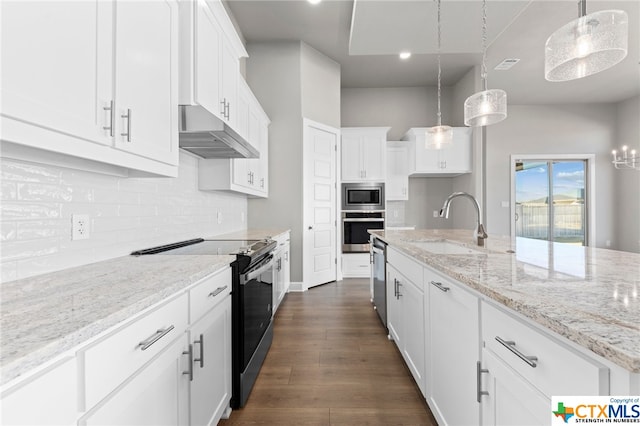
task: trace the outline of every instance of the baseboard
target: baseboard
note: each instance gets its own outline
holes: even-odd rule
[[[307,291],[306,285],[305,287],[303,282],[291,282],[289,287],[289,291],[292,292],[302,292]]]

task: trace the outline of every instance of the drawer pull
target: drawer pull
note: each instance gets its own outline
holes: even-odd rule
[[[481,376],[482,373],[489,373],[489,369],[483,369],[481,366],[481,362],[477,360],[477,402],[481,404],[481,397],[484,395],[489,395],[489,392],[481,390],[482,383]]]
[[[226,285],[222,287],[219,287],[210,293],[209,294],[210,297],[214,297],[216,296],[223,291],[229,286]]]
[[[199,362],[200,364],[200,368],[204,368],[204,338],[203,334],[199,334],[199,340],[195,340],[193,344],[199,344],[200,348],[200,351],[199,358],[194,358],[193,361],[195,362]]]
[[[183,351],[183,355],[188,355],[188,371],[183,371],[182,375],[188,375],[190,381],[193,381],[193,376],[194,378],[193,371],[193,346],[194,345],[190,344],[189,345],[188,351]]]
[[[170,332],[174,329],[174,325],[171,325],[165,329],[160,329],[153,335],[139,343],[138,345],[143,351],[147,349],[152,345]]]
[[[439,282],[431,281],[430,283],[435,286],[439,289],[444,292],[446,292],[450,291],[450,287],[447,287],[443,285],[443,284]]]
[[[516,347],[516,341],[506,341],[496,335],[495,340],[497,341],[517,356],[525,362],[532,368],[536,368],[538,359],[536,356],[528,356],[519,351]]]

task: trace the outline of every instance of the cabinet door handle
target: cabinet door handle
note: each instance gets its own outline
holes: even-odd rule
[[[109,136],[113,137],[114,135],[114,122],[115,116],[114,118],[115,111],[114,106],[114,102],[115,101],[111,100],[108,106],[103,107],[103,110],[108,111],[109,111],[109,126],[103,126],[104,131],[105,130],[109,130]]]
[[[131,113],[131,109],[127,109],[127,113],[126,114],[122,114],[121,117],[122,118],[126,119],[126,131],[125,133],[121,133],[121,136],[126,136],[126,140],[127,142],[131,142],[131,122],[132,118]]]
[[[183,351],[182,355],[188,355],[188,371],[183,371],[182,375],[188,375],[190,381],[193,381],[193,346],[194,345],[190,344],[189,345],[188,351]]]
[[[222,106],[221,111],[222,116],[226,118],[226,98],[225,98],[221,101],[220,102]]]
[[[400,292],[400,287],[403,285],[398,279],[397,284],[397,299],[398,299],[403,296]]]
[[[481,368],[481,362],[477,360],[477,402],[481,404],[481,397],[484,395],[489,395],[489,392],[481,390],[482,381],[481,380],[481,374],[484,373],[489,373],[489,371],[490,370]]]
[[[439,282],[431,281],[430,283],[435,286],[439,289],[444,292],[446,292],[450,291],[450,287],[447,287],[443,285],[443,284]]]
[[[519,351],[516,347],[516,341],[505,341],[500,337],[496,335],[495,340],[497,341],[517,356],[531,367],[536,369],[538,358],[535,356],[528,356]]]
[[[394,297],[397,298],[398,291],[397,290],[397,279],[394,278]]]
[[[264,188],[264,178],[261,178],[261,182],[260,187],[263,188]]]
[[[160,329],[153,335],[142,341],[137,346],[143,351],[147,349],[167,334],[174,329],[174,325],[170,325],[170,326],[164,329]]]
[[[231,103],[227,102],[225,108],[226,113],[225,113],[227,120],[230,120],[230,104]]]
[[[200,364],[200,368],[204,368],[204,339],[203,334],[199,334],[199,340],[195,340],[193,344],[199,344],[200,348],[200,351],[199,358],[194,358],[193,361],[195,362],[199,362]]]
[[[226,285],[222,287],[219,287],[210,293],[209,294],[208,296],[210,297],[214,297],[216,296],[223,291],[229,286]]]

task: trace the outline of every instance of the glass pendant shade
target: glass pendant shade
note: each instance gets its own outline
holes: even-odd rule
[[[498,89],[492,89],[476,93],[467,98],[464,104],[464,121],[465,125],[474,127],[494,124],[503,120],[507,117],[507,95],[505,91]]]
[[[445,125],[440,125],[428,128],[426,132],[426,148],[431,149],[440,149],[445,146],[452,143],[453,139],[453,132],[452,127]]]
[[[621,10],[605,10],[588,14],[568,23],[553,33],[545,43],[545,79],[553,82],[562,81],[568,81],[588,76],[607,69],[622,61],[626,57],[628,49],[628,16],[626,12]]]

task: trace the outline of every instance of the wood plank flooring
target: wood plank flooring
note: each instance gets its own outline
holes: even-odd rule
[[[393,342],[388,340],[384,329],[371,305],[368,279],[349,279],[313,288],[303,293],[289,293],[277,313],[274,325],[274,340],[245,408],[233,411],[229,419],[221,421],[220,425],[437,425]]]

